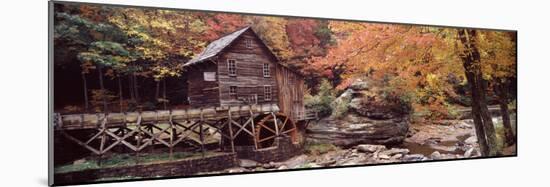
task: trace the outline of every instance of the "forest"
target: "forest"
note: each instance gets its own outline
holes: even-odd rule
[[[283,64],[299,72],[304,76],[307,89],[305,96],[306,107],[317,111],[321,118],[330,116],[336,118],[348,111],[349,101],[336,105],[332,103],[358,80],[367,80],[369,88],[381,99],[398,105],[400,110],[410,113],[412,123],[424,123],[457,117],[461,109],[470,108],[481,156],[493,156],[502,155],[496,145],[514,146],[516,139],[515,130],[511,121],[515,121],[517,76],[516,51],[517,32],[513,31],[400,24],[372,23],[367,22],[211,12],[122,7],[95,5],[55,4],[54,21],[54,101],[55,112],[67,114],[76,113],[115,112],[186,108],[188,103],[184,90],[187,70],[182,65],[198,54],[212,41],[247,26],[251,27]],[[496,129],[489,106],[499,107],[503,129]]]

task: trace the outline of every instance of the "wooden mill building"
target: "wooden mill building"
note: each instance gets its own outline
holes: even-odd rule
[[[238,157],[255,159],[261,161],[282,160],[300,152],[303,138],[302,133],[309,120],[316,118],[315,113],[306,112],[303,101],[304,87],[303,76],[282,64],[266,45],[250,27],[246,27],[211,42],[204,51],[188,62],[184,64],[187,80],[189,108],[181,109],[111,113],[79,114],[55,114],[54,124],[56,133],[99,156],[112,152],[115,147],[123,147],[137,153],[148,147],[166,146],[171,154],[177,147],[198,146],[204,152],[207,144],[217,141],[220,150],[236,153]],[[220,134],[219,138],[213,138],[214,134]],[[60,146],[60,152],[67,151]]]
[[[279,59],[272,53],[268,47],[250,27],[246,27],[218,39],[210,43],[203,52],[185,64],[188,77],[188,101],[192,107],[208,107],[213,106],[220,107],[244,105],[273,103],[278,105],[281,112],[298,122],[305,113],[303,101],[304,83],[303,76],[280,63]]]

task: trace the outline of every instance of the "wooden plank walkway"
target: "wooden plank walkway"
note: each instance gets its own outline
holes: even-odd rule
[[[154,111],[133,112],[119,113],[110,113],[106,114],[102,113],[86,114],[70,114],[64,115],[55,113],[54,130],[61,130],[95,129],[105,125],[107,128],[124,126],[128,124],[136,124],[140,118],[141,123],[155,123],[161,121],[183,121],[206,120],[217,120],[227,118],[228,112],[234,117],[250,116],[253,113],[260,113],[279,112],[279,107],[275,104],[264,104],[260,105],[248,105],[225,107],[191,108],[193,109],[160,110]]]

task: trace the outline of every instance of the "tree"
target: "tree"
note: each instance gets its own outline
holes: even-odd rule
[[[301,19],[295,18],[297,19],[290,19],[286,27],[286,32],[287,32],[290,45],[295,54],[294,58],[298,58],[311,55],[311,54],[315,54],[319,55],[321,53],[320,44],[321,42],[317,36],[317,29],[319,26],[319,21],[311,19]]]
[[[288,59],[293,55],[293,51],[290,47],[289,39],[286,32],[287,22],[286,18],[276,17],[252,16],[247,19],[247,21],[251,26],[252,28],[266,44],[278,57],[284,61]]]
[[[105,41],[99,41],[97,42],[93,42],[88,50],[89,51],[79,53],[78,57],[81,62],[86,63],[92,63],[96,66],[99,73],[99,81],[103,103],[103,111],[107,113],[108,109],[106,95],[107,95],[107,91],[104,86],[104,68],[110,68],[118,70],[123,69],[130,60],[131,62],[130,53],[120,44],[115,42]],[[120,84],[119,89],[120,91]]]
[[[108,12],[108,8],[94,8],[87,6],[81,6],[77,8],[76,7],[68,6],[68,8],[76,8],[83,15],[73,15],[63,12],[56,13],[57,24],[55,25],[54,38],[56,43],[67,45],[69,50],[72,50],[78,54],[82,51],[88,50],[93,43],[98,40],[125,40],[125,36],[121,34],[121,32],[111,25],[107,24],[91,21],[85,16],[91,16],[81,10],[93,11],[99,14],[94,16],[94,20],[105,20],[104,15]],[[86,79],[86,74],[89,74],[90,70],[97,68],[91,61],[81,61],[82,76],[84,95],[84,101],[85,111],[88,111],[88,85]],[[101,15],[103,16],[96,16]]]
[[[204,34],[205,39],[208,41],[212,41],[221,37],[238,29],[243,28],[246,24],[247,26],[244,16],[238,14],[222,13],[206,13],[197,15],[201,18],[208,27]]]
[[[165,79],[169,77],[176,77],[181,76],[182,70],[182,65],[185,59],[189,59],[203,48],[206,40],[201,34],[205,31],[207,27],[197,14],[191,12],[164,10],[157,10],[130,8],[125,8],[120,10],[113,16],[109,20],[112,24],[116,25],[128,35],[134,39],[129,41],[129,45],[138,57],[137,59],[140,63],[134,65],[136,71],[131,73],[130,81],[133,97],[137,97],[139,92],[136,79],[138,74],[144,77],[151,77],[156,81],[155,98],[155,102],[162,102],[165,108],[168,101],[166,97],[166,89],[163,89],[163,97],[160,99],[160,86],[161,82],[166,84]]]
[[[481,57],[477,42],[478,34],[476,30],[472,29],[458,29],[458,36],[462,49],[460,53],[460,57],[462,60],[466,77],[470,86],[472,97],[472,113],[479,145],[483,156],[496,156],[496,136],[491,116],[488,110],[485,91],[486,89],[486,83],[483,77],[481,65]]]
[[[510,94],[512,91],[512,82],[516,77],[516,53],[515,55],[516,47],[516,33],[512,32],[480,31],[480,35],[478,43],[480,47],[481,55],[482,67],[484,74],[484,79],[488,80],[493,86],[493,90],[497,96],[498,103],[500,107],[504,130],[504,136],[505,144],[510,145],[515,144],[515,136],[512,128],[508,105],[509,102],[513,99]]]
[[[453,47],[448,42],[451,31],[446,29],[401,25],[393,25],[347,22],[333,21],[329,23],[337,44],[329,48],[325,57],[313,57],[309,67],[329,78],[337,89],[344,89],[357,77],[367,76],[380,86],[385,88],[385,92],[412,104],[415,111],[429,111],[429,117],[439,118],[448,115],[450,106],[446,99],[446,95],[455,95],[453,88],[449,81],[449,75],[461,75],[463,70],[457,63],[458,59],[453,52]]]

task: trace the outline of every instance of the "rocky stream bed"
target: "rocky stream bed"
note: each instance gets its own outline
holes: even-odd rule
[[[311,123],[306,130],[305,153],[281,162],[260,163],[252,160],[240,159],[238,167],[230,168],[212,173],[232,173],[291,169],[380,164],[389,163],[420,162],[434,160],[446,160],[481,157],[470,109],[464,107],[459,110],[459,116],[453,119],[441,120],[425,120],[421,122],[411,122],[411,110],[398,99],[385,96],[383,92],[369,85],[368,81],[356,80],[342,94],[332,101],[331,106],[334,110],[331,115]],[[496,125],[502,125],[499,118],[499,107],[490,107],[490,112],[494,116],[493,120]],[[503,148],[502,155],[515,155],[515,146]]]
[[[259,163],[252,160],[240,159],[240,167],[230,168],[216,173],[224,173],[245,172],[290,169],[359,165],[390,163],[413,162],[433,160],[439,160],[463,158],[471,158],[480,156],[476,137],[470,120],[457,120],[449,123],[448,125],[411,125],[411,133],[402,143],[389,146],[378,144],[359,144],[354,146],[337,148],[321,154],[303,154],[282,162]]]
[[[305,154],[299,155],[282,162],[259,163],[252,160],[241,159],[239,167],[231,168],[215,173],[228,173],[273,170],[307,168],[394,163],[470,158],[481,157],[472,121],[468,116],[468,111],[464,110],[462,117],[452,120],[427,121],[422,123],[411,123],[409,113],[406,109],[402,108],[402,104],[391,100],[383,99],[376,90],[371,90],[365,81],[356,81],[342,94],[332,102],[333,108],[343,106],[346,112],[339,116],[332,115],[310,124],[306,131],[306,138]],[[515,154],[515,146],[505,148],[504,154]],[[309,151],[311,145],[321,146],[323,151]],[[501,119],[494,117],[495,123]]]

